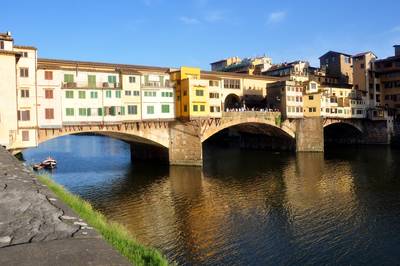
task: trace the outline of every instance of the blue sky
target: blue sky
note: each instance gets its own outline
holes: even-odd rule
[[[366,1],[292,1],[194,0],[179,0],[83,1],[10,1],[1,4],[0,32],[11,31],[17,44],[37,46],[40,57],[176,67],[181,66],[198,66],[204,69],[209,69],[209,63],[230,56],[246,57],[265,54],[272,57],[274,63],[300,59],[309,61],[314,65],[318,65],[318,57],[330,49],[353,54],[368,50],[375,52],[379,58],[393,55],[392,44],[400,44],[400,1],[396,0]]]

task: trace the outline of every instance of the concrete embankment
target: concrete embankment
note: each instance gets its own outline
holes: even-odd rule
[[[47,187],[41,184],[34,174],[8,152],[0,147],[0,265],[132,265],[105,241],[98,233],[55,196]]]

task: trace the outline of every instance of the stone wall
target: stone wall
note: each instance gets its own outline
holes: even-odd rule
[[[309,118],[297,119],[296,132],[296,152],[324,152],[324,142],[322,117],[311,117]]]
[[[202,166],[202,145],[200,137],[200,127],[195,123],[188,122],[184,123],[179,121],[177,121],[170,124],[170,140],[169,157],[169,161],[171,165],[185,165]]]
[[[363,143],[366,144],[390,144],[390,133],[388,130],[387,125],[387,121],[377,121],[363,120],[362,125],[363,123]]]

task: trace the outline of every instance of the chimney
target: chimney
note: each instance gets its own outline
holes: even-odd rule
[[[395,56],[400,56],[400,45],[395,45],[393,46],[395,49]]]

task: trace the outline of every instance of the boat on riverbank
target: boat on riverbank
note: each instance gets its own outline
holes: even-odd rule
[[[49,157],[43,161],[39,163],[33,164],[32,167],[34,170],[49,169],[54,169],[56,167],[57,163],[57,162],[54,158],[50,157]]]

